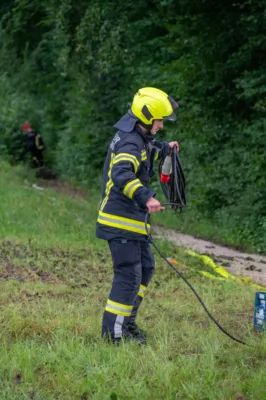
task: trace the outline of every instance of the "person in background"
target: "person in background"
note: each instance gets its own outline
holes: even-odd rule
[[[33,168],[41,168],[44,166],[43,157],[43,153],[45,149],[45,145],[40,133],[32,129],[28,122],[25,122],[21,127],[22,131],[27,135],[26,150],[28,152],[31,154],[31,163]]]

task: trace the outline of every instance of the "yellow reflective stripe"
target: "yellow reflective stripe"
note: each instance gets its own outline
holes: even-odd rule
[[[127,157],[131,158],[136,162],[137,166],[139,166],[139,162],[135,155],[128,153],[120,153],[116,155],[115,158],[116,159],[118,159],[120,157]]]
[[[106,187],[106,192],[109,193],[110,189],[113,185],[112,179],[111,179],[107,182]]]
[[[38,150],[41,150],[45,147],[42,145],[40,145],[40,135],[36,135],[35,139],[35,143],[36,147]]]
[[[123,190],[123,193],[126,194],[127,194],[129,187],[130,189],[132,185],[137,182],[140,182],[139,179],[135,179],[127,183]]]
[[[147,154],[146,150],[145,150],[141,152],[141,161],[143,161],[147,160]]]
[[[109,193],[111,189],[114,185],[112,181],[112,185],[111,183],[108,193],[104,199],[101,205],[100,211],[101,210],[103,210],[109,198]]]
[[[132,199],[133,196],[135,192],[138,188],[143,186],[140,182],[139,184],[135,184],[134,186],[129,193],[129,196],[128,197]]]
[[[115,302],[109,299],[107,300],[107,304],[108,304],[118,307],[122,307],[123,309],[132,310],[133,308],[133,306],[131,305],[126,305],[121,303]]]
[[[114,184],[113,183],[111,177],[111,172],[113,164],[114,156],[115,156],[114,153],[112,153],[110,159],[109,169],[108,174],[109,179],[106,185],[105,192],[106,195],[104,199],[101,204],[100,210],[103,210],[107,202],[109,197],[110,191]]]
[[[131,181],[124,187],[123,191],[123,195],[124,194],[131,199],[133,199],[132,198],[134,194],[137,189],[138,188],[143,186],[140,181],[139,179],[135,179]]]
[[[139,290],[138,294],[140,297],[144,297],[145,291],[147,288],[147,287],[141,284]]]
[[[133,164],[135,173],[137,172],[139,166],[139,162],[135,156],[131,154],[125,153],[120,153],[115,156],[114,163],[112,164],[115,164],[122,161],[128,161],[132,163]]]
[[[154,158],[155,162],[158,158],[159,156],[159,151],[157,151]]]
[[[120,221],[128,222],[129,223],[133,223],[140,226],[141,227],[145,227],[145,223],[137,220],[135,220],[128,218],[115,215],[102,212],[99,212],[99,215],[102,216],[108,217],[108,218]],[[148,223],[148,227],[150,226]]]
[[[35,144],[38,150],[39,144],[39,140],[40,136],[38,135],[36,135],[35,138]]]
[[[105,310],[111,313],[118,315],[127,316],[129,317],[131,314],[130,310],[129,312],[127,312],[116,310],[111,307],[106,306]]]
[[[147,235],[147,233],[145,227],[145,223],[139,221],[113,215],[105,213],[101,211],[99,211],[99,215],[97,221],[102,224],[120,229],[126,230],[142,234]],[[149,231],[150,225],[148,223],[147,227]]]
[[[137,173],[138,168],[137,168],[136,164],[133,159],[128,158],[124,157],[122,158],[118,158],[120,159],[115,160],[113,164],[116,164],[123,161],[127,161],[132,163],[134,168],[134,172]]]
[[[122,157],[120,158],[116,160],[115,160],[113,164],[117,164],[117,163],[125,161],[130,162],[133,166],[135,174],[137,173],[138,168],[134,160],[127,157]]]
[[[133,158],[124,156],[125,157],[120,157],[115,159],[114,164],[118,164],[116,163],[123,161],[127,161],[131,162],[134,166],[134,168],[135,168],[137,164],[136,163],[134,159]]]
[[[112,301],[108,299],[105,310],[109,312],[117,315],[130,316],[133,308],[133,306],[126,305]]]
[[[120,222],[116,222],[115,220],[110,220],[104,217],[99,216],[97,220],[99,223],[105,225],[116,228],[133,232],[145,235],[147,235],[145,228],[138,227],[133,224],[128,224]]]

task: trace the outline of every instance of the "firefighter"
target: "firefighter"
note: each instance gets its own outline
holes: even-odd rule
[[[43,159],[43,152],[45,147],[44,144],[43,140],[40,134],[36,131],[34,131],[28,123],[26,123],[20,127],[25,134],[27,134],[27,138],[26,151],[31,153],[31,163],[33,168],[41,168],[44,166]]]
[[[102,336],[111,339],[114,343],[118,343],[122,340],[135,340],[142,344],[146,343],[146,334],[136,323],[137,313],[153,274],[155,265],[154,260],[145,229],[145,216],[148,210],[149,214],[164,210],[159,201],[155,198],[156,194],[148,187],[149,179],[153,174],[153,164],[155,160],[168,155],[173,147],[178,146],[178,142],[159,142],[154,139],[156,132],[163,127],[164,120],[176,120],[175,109],[179,106],[171,97],[159,89],[146,87],[139,90],[135,95],[130,109],[114,126],[117,132],[110,144],[104,165],[102,195],[96,227],[96,236],[108,241],[113,263],[114,275],[112,286],[105,309],[102,322]]]

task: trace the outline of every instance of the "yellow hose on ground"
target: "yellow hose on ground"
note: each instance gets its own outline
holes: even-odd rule
[[[187,250],[186,253],[194,257],[196,257],[200,259],[204,262],[204,264],[213,269],[220,277],[217,277],[208,272],[204,271],[200,271],[203,275],[212,279],[223,280],[228,279],[233,280],[239,283],[244,284],[248,284],[257,289],[266,291],[266,288],[257,284],[253,283],[252,284],[252,279],[249,277],[245,278],[241,278],[234,275],[230,273],[221,266],[216,265],[214,261],[208,256],[199,254],[190,250]]]

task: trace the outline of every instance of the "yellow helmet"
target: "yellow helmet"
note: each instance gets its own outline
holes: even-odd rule
[[[143,124],[143,125],[148,127],[152,126],[154,120],[160,119],[169,120],[176,120],[175,110],[178,106],[177,102],[174,101],[173,98],[168,95],[160,89],[149,87],[138,89],[138,91],[134,97],[133,102],[131,106],[131,111]]]

